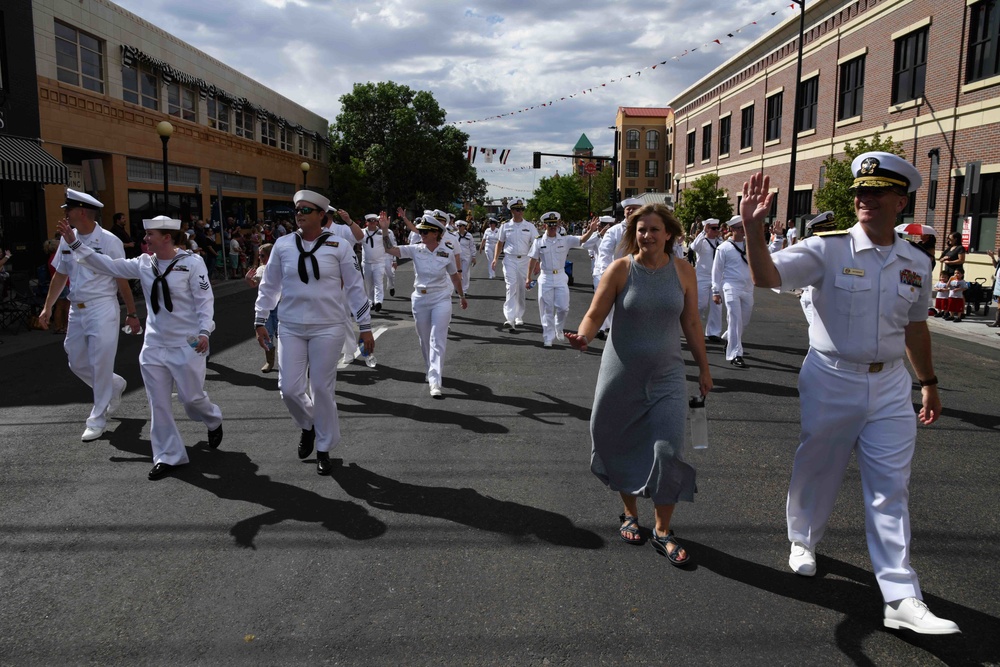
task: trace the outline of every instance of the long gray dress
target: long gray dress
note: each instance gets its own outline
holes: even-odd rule
[[[655,504],[664,505],[693,500],[695,489],[695,469],[683,460],[685,429],[688,404],[685,370],[681,354],[680,316],[685,298],[675,267],[675,257],[668,264],[651,273],[632,259],[626,285],[616,299],[610,337],[603,353],[591,418],[592,450],[591,471],[614,491],[651,498]]]

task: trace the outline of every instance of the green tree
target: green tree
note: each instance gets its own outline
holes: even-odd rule
[[[468,135],[454,127],[445,125],[445,112],[428,91],[414,91],[407,86],[389,82],[355,84],[353,90],[340,98],[342,107],[331,129],[331,173],[334,179],[331,193],[335,202],[346,201],[359,210],[394,209],[401,204],[412,210],[443,207],[470,192],[476,194],[481,189],[465,158]],[[363,180],[364,188],[357,187]]]
[[[691,186],[681,192],[680,203],[675,207],[675,212],[685,229],[689,229],[696,219],[716,218],[724,222],[730,219],[733,215],[733,208],[730,202],[728,190],[718,188],[719,178],[716,174],[706,174],[692,181]]]
[[[534,220],[549,211],[558,211],[564,220],[573,221],[586,219],[587,213],[587,194],[581,183],[581,179],[574,175],[557,175],[541,179],[526,208],[525,214],[526,218]]]
[[[609,165],[605,169],[592,175],[589,186],[591,190],[591,215],[600,215],[603,210],[610,207],[611,203],[610,196],[614,189],[614,185],[613,172]],[[586,196],[588,190],[588,178],[586,174],[581,176],[574,174],[580,181],[580,187]]]
[[[850,164],[860,154],[871,151],[882,151],[905,157],[901,143],[893,141],[891,137],[881,138],[877,131],[870,140],[862,138],[856,144],[844,143],[844,158],[829,157],[823,163],[825,170],[824,184],[816,193],[815,204],[818,211],[833,211],[837,228],[846,229],[852,226],[856,220],[853,194],[850,189],[854,179]]]

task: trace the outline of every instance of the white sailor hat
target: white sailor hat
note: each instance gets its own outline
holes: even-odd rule
[[[554,225],[558,224],[561,219],[560,213],[554,211],[543,213],[539,221],[547,225]]]
[[[296,205],[303,201],[310,203],[325,211],[329,211],[331,203],[329,199],[316,192],[308,190],[300,190],[295,193],[293,197],[293,201]]]
[[[454,222],[456,217],[454,214],[450,213],[446,213],[447,217],[448,215],[449,222]]]
[[[491,224],[498,224],[498,222],[496,218],[492,216],[491,215],[488,219],[488,223]]]
[[[643,201],[638,198],[628,198],[620,202],[623,208],[631,206],[643,206]]]
[[[431,216],[441,222],[445,223],[449,222],[449,214],[442,210],[438,209],[435,209],[429,213]],[[425,211],[425,215],[427,214]]]
[[[508,205],[508,209],[512,210],[516,207],[525,208],[526,204],[525,200],[520,197],[515,197],[509,201]]]
[[[718,227],[720,224],[720,220],[715,218],[710,218],[703,221],[703,227]]]
[[[97,210],[103,208],[103,204],[91,195],[68,188],[66,190],[66,201],[60,208],[65,208],[82,207]]]
[[[167,216],[160,215],[150,219],[143,219],[143,228],[146,230],[158,230],[162,231],[179,230],[182,222],[178,219],[173,219]]]
[[[727,223],[728,227],[730,228],[743,227],[743,218],[739,215],[734,215]]]
[[[465,219],[461,219],[454,223],[458,226],[468,226],[468,221],[464,220]]]
[[[445,231],[445,227],[444,222],[430,215],[424,215],[417,219],[415,226],[418,230],[423,229],[428,230]]]
[[[376,220],[376,222],[379,218],[379,216],[375,214],[366,214],[364,217],[366,221],[372,220]]]
[[[822,226],[828,224],[832,225],[834,222],[834,213],[831,211],[827,211],[820,214],[805,224],[806,229],[811,230],[817,226]]]
[[[610,225],[614,224],[615,220],[614,216],[601,216],[599,219],[599,225],[602,226]]]
[[[903,158],[894,154],[876,151],[863,153],[855,158],[852,162],[851,168],[855,178],[851,187],[856,188],[860,187],[879,188],[899,187],[903,188],[908,192],[915,192],[922,184],[922,177],[915,167]]]

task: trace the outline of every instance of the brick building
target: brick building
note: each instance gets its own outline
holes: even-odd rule
[[[221,219],[216,193],[221,191],[221,216],[247,220],[290,211],[290,196],[301,187],[305,174],[311,187],[324,188],[328,186],[328,121],[107,0],[5,0],[0,7],[0,77],[0,119],[0,164],[18,167],[0,171],[1,231],[8,242],[36,257],[43,239],[51,235],[61,212],[65,185],[91,192],[105,203],[104,224],[109,227],[111,212],[126,212],[134,228],[141,229],[141,218],[164,213],[183,218]],[[168,143],[169,201],[163,202],[163,145],[155,127],[166,119],[174,128]],[[42,165],[47,157],[65,173],[46,180]]]
[[[619,107],[616,116],[616,153],[618,160],[618,175],[617,188],[624,199],[648,192],[672,192],[672,177],[670,167],[670,150],[674,121],[672,108]]]
[[[737,206],[737,194],[751,173],[762,169],[771,176],[772,191],[777,193],[771,219],[784,220],[789,209],[797,221],[818,213],[813,200],[824,178],[822,163],[829,156],[843,157],[843,143],[871,137],[876,131],[901,143],[906,156],[923,175],[924,182],[903,218],[936,227],[939,249],[949,231],[963,231],[964,212],[970,217],[968,269],[972,275],[993,275],[985,251],[1000,246],[997,219],[1000,208],[1000,0],[823,0],[807,3],[801,78],[795,82],[800,22],[796,14],[673,99],[675,138],[674,171],[680,178],[680,189],[703,174],[715,172]],[[966,164],[982,161],[978,194],[964,200]],[[795,184],[788,183],[793,123],[797,114],[799,123]]]

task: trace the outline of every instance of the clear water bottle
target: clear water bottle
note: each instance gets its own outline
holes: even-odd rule
[[[189,346],[193,349],[197,351],[196,349],[199,344],[200,340],[198,335],[189,335],[186,340]]]
[[[367,367],[371,368],[375,368],[377,364],[377,361],[374,353],[367,353],[365,349],[363,337],[358,340],[358,346],[359,352],[364,360]]]
[[[529,289],[533,289],[536,287],[537,283],[537,279],[533,279],[530,283],[529,285]]]

